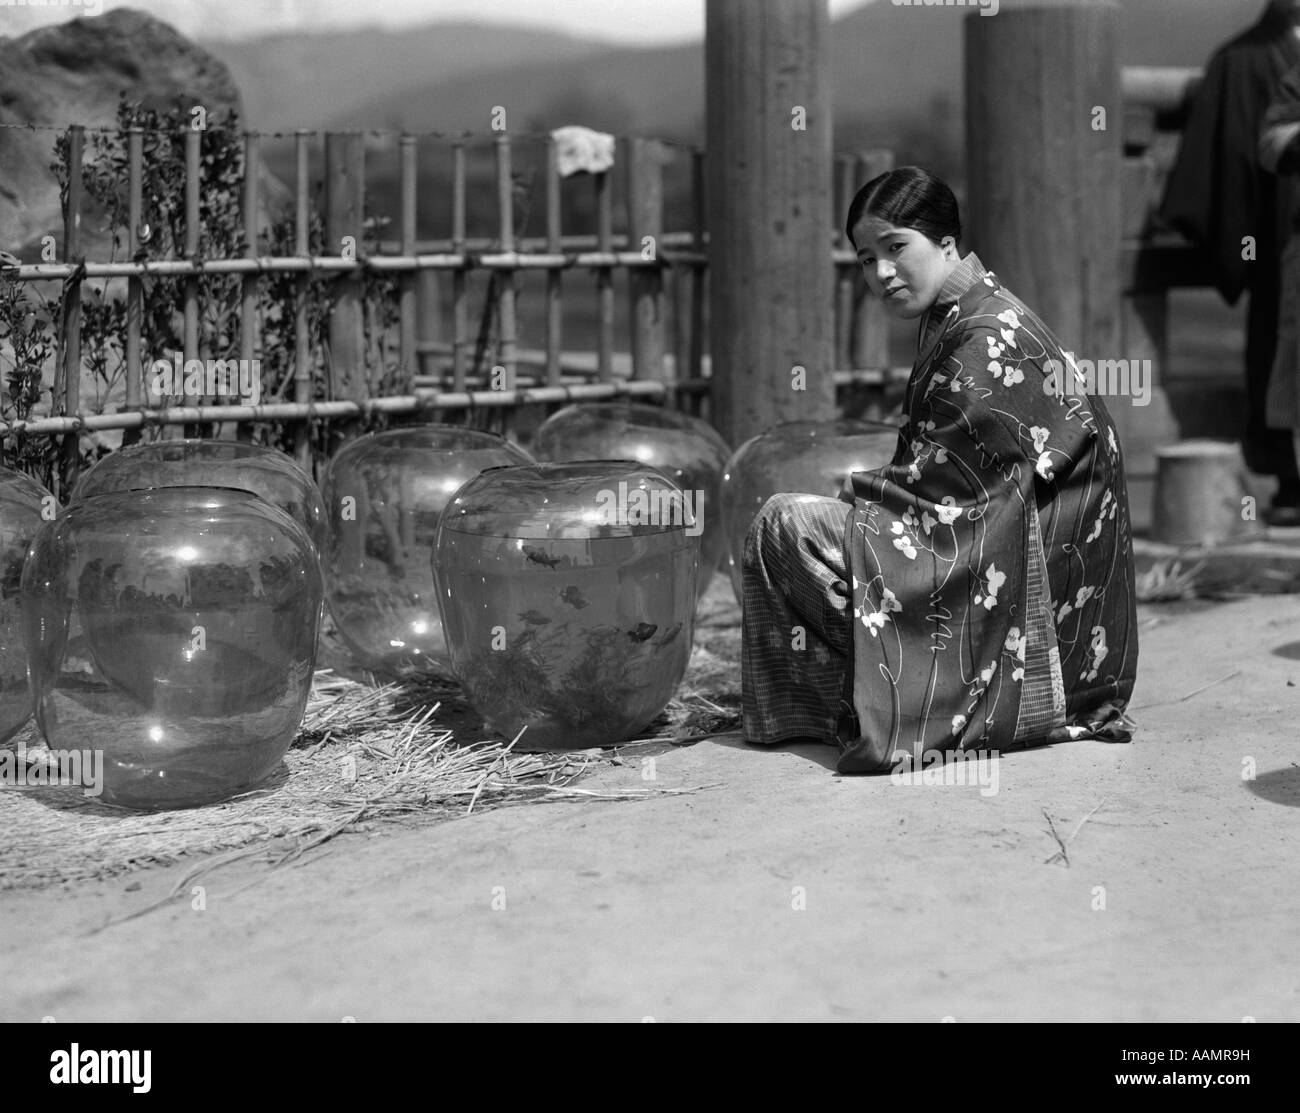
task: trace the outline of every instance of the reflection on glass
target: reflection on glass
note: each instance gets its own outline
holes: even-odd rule
[[[51,749],[103,750],[105,802],[143,809],[182,807],[219,800],[255,785],[277,767],[300,724],[310,689],[324,597],[318,557],[307,533],[287,515],[246,491],[195,486],[100,494],[78,502],[37,534],[22,579],[23,615],[39,724]]]
[[[445,640],[433,593],[432,548],[442,511],[458,488],[486,468],[532,461],[528,453],[493,433],[456,426],[428,425],[366,435],[344,446],[331,461],[321,479],[331,535],[323,559],[329,607],[340,634],[359,663],[379,671],[432,661],[446,664]]]
[[[32,538],[43,523],[43,508],[51,518],[58,506],[43,486],[23,474],[0,467],[0,746],[12,739],[32,715],[32,701],[27,674],[27,655],[23,640],[20,584],[23,567]]]
[[[601,459],[632,459],[659,469],[684,491],[697,493],[695,510],[702,529],[701,566],[697,590],[702,597],[726,553],[726,536],[718,511],[721,480],[731,449],[711,425],[690,415],[650,405],[621,401],[609,403],[581,403],[562,408],[538,429],[536,451],[540,459],[553,462]]]
[[[319,491],[311,476],[281,451],[242,442],[201,439],[188,439],[135,445],[115,451],[96,463],[81,479],[74,491],[72,503],[108,492],[180,486],[209,486],[247,490],[285,512],[303,527],[320,550],[328,536],[324,508]]]

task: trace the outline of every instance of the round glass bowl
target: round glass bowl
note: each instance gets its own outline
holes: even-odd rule
[[[681,490],[659,471],[634,461],[587,461],[497,468],[485,472],[458,491],[443,516],[435,547],[438,596],[453,672],[489,728],[516,742],[517,749],[578,749],[613,745],[631,738],[663,711],[684,675],[692,644],[700,543],[684,507]]]
[[[31,542],[38,529],[58,513],[58,504],[45,488],[27,475],[0,467],[0,745],[7,743],[31,717],[33,705],[28,679],[28,660],[23,638],[22,609],[20,592],[21,576]]]
[[[247,490],[288,514],[305,529],[319,549],[323,550],[327,537],[326,516],[319,490],[309,474],[282,451],[232,440],[188,439],[135,445],[111,453],[88,470],[74,489],[72,503],[108,492],[180,486],[207,486]]]
[[[532,462],[531,456],[499,435],[452,425],[428,425],[368,434],[342,447],[326,467],[321,482],[330,535],[323,559],[327,599],[338,631],[359,664],[380,671],[447,663],[445,640],[435,598],[431,562],[435,535],[444,509],[455,491],[486,468]]]
[[[174,808],[219,801],[255,785],[277,767],[300,725],[311,686],[324,599],[319,562],[312,540],[290,516],[246,491],[211,487],[169,487],[95,495],[72,505],[36,534],[22,577],[23,616],[38,723],[51,749],[103,752],[103,801],[140,809]]]
[[[699,418],[656,406],[624,402],[577,404],[559,410],[538,429],[535,450],[540,460],[569,461],[600,459],[633,459],[661,470],[693,500],[694,516],[702,531],[701,562],[697,591],[702,596],[727,553],[726,538],[718,508],[722,477],[732,451],[714,427]]]
[[[837,497],[850,473],[876,469],[891,463],[898,444],[898,427],[882,423],[843,419],[824,422],[790,422],[774,426],[742,444],[727,463],[722,483],[721,514],[729,551],[729,572],[737,600],[743,602],[741,563],[745,538],[756,514],[771,496],[778,493],[798,493]]]

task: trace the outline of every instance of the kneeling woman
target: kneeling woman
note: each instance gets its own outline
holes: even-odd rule
[[[1137,670],[1134,576],[1124,471],[1115,428],[1101,400],[1087,395],[1073,363],[1052,333],[971,254],[960,256],[960,216],[950,188],[924,170],[907,166],[873,179],[852,200],[846,224],[871,290],[894,317],[919,320],[919,353],[908,383],[899,445],[890,466],[852,475],[840,499],[779,494],[767,502],[748,535],[744,556],[743,701],[745,737],[756,744],[818,739],[840,745],[840,772],[883,772],[932,751],[975,748],[1003,751],[1026,745],[1088,737],[1127,741],[1130,725],[1124,714]]]

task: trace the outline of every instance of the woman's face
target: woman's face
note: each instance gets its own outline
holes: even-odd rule
[[[955,239],[947,237],[937,245],[925,235],[913,229],[899,228],[877,217],[867,215],[854,226],[854,238],[869,288],[882,302],[890,315],[903,319],[916,319],[934,304],[947,278],[958,262]]]

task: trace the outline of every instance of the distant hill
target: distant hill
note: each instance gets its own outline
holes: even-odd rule
[[[399,31],[333,32],[224,43],[210,41],[203,46],[227,63],[242,93],[249,121],[254,127],[405,128],[416,130],[482,130],[493,105],[506,105],[514,130],[531,121],[547,127],[572,122],[573,111],[585,105],[591,126],[700,139],[703,119],[703,43],[635,50],[571,37],[485,25],[457,23]],[[963,8],[900,7],[878,0],[836,21],[832,35],[832,72],[837,126],[849,143],[893,140],[935,109],[961,109],[961,20],[981,17]],[[1125,64],[1199,65],[1215,45],[1256,19],[1265,0],[1123,0],[1122,60]],[[1003,11],[1035,0],[1002,0]]]
[[[148,101],[181,92],[201,95],[209,106],[242,103],[246,123],[261,130],[356,128],[486,132],[493,106],[506,107],[510,131],[538,131],[569,123],[695,142],[703,140],[703,43],[640,50],[534,29],[458,22],[388,31],[376,29],[318,32],[191,45],[162,22],[117,8],[98,19],[74,20],[14,39],[0,38],[0,122],[57,124],[110,122],[118,90]],[[837,149],[891,146],[902,161],[922,162],[959,185],[962,175],[962,20],[982,17],[964,8],[902,7],[879,0],[836,21],[830,38]],[[1200,65],[1213,47],[1258,17],[1265,0],[1123,0],[1122,60],[1127,64]],[[49,171],[48,134],[0,132],[0,238],[12,248],[57,225],[57,188]],[[440,202],[447,174],[443,154],[427,148],[421,150],[421,233],[444,234],[448,208]],[[395,158],[377,157],[369,186],[379,211],[393,211]],[[472,219],[492,218],[491,165],[472,165]],[[679,169],[667,198],[675,226],[687,224],[686,183]],[[292,151],[283,144],[265,151],[271,171],[290,176]],[[1004,9],[1044,0],[1001,0]],[[574,209],[571,214],[584,226],[588,211]],[[572,205],[591,207],[581,190]]]
[[[703,140],[703,43],[636,49],[484,25],[452,24],[399,32],[371,31],[204,45],[229,65],[241,89],[250,123],[257,127],[366,128],[484,132],[494,106],[505,105],[511,131],[543,130],[573,122],[620,133],[650,134],[692,142]],[[962,20],[982,17],[963,8],[900,7],[878,0],[834,22],[831,43],[836,145],[841,150],[876,145],[893,147],[904,160],[925,162],[941,173],[959,176],[962,156]],[[1200,65],[1215,46],[1257,18],[1265,0],[1123,0],[1121,59],[1124,64]],[[1002,0],[1004,11],[1036,0]]]
[[[227,65],[242,95],[249,125],[264,130],[322,127],[363,103],[402,102],[405,90],[435,78],[439,81],[513,72],[517,67],[566,64],[587,55],[609,51],[608,44],[555,33],[490,24],[460,22],[432,24],[394,32],[375,28],[278,35],[248,40],[203,42],[204,48]],[[366,121],[366,127],[388,126],[382,117]]]

